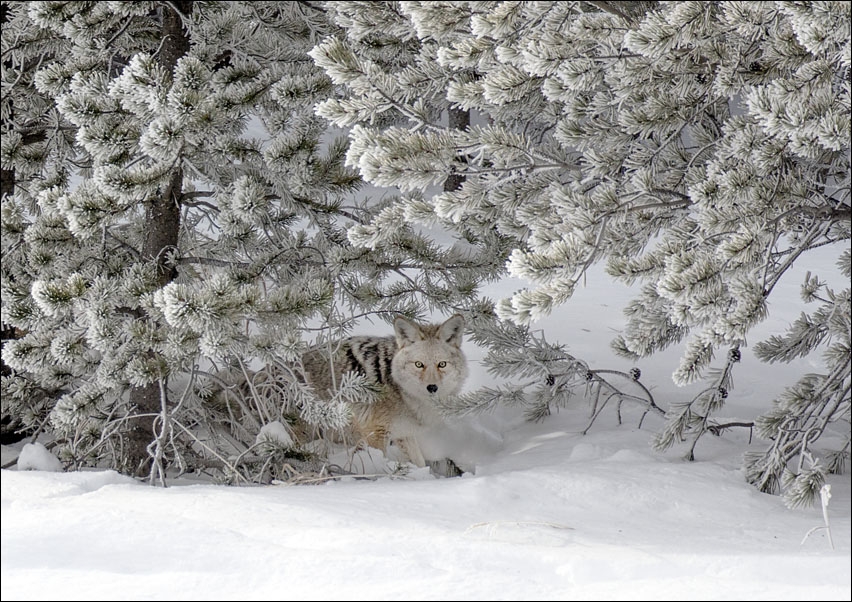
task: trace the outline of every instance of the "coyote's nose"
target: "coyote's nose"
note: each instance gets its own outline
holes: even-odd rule
[[[427,386],[427,390],[429,393],[433,393],[437,392],[438,388],[438,386],[434,384],[430,384],[428,385]]]

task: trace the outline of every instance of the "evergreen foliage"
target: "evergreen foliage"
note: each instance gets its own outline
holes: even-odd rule
[[[702,433],[723,428],[710,418],[724,406],[735,361],[751,329],[766,317],[772,291],[794,264],[816,247],[833,245],[844,273],[849,276],[850,202],[850,12],[849,3],[634,2],[378,2],[335,2],[328,5],[345,34],[326,38],[310,55],[350,97],[320,102],[317,112],[340,126],[351,126],[347,163],[374,185],[398,187],[405,194],[390,211],[422,224],[437,223],[467,239],[499,241],[510,275],[528,280],[530,287],[496,303],[495,313],[520,329],[474,321],[474,336],[490,347],[489,368],[500,376],[531,379],[531,384],[479,392],[459,405],[460,412],[523,399],[535,418],[564,402],[564,381],[577,362],[557,346],[532,339],[524,328],[568,301],[590,266],[602,261],[611,275],[624,283],[642,283],[638,297],[627,307],[628,329],[612,343],[619,354],[636,359],[685,341],[674,381],[684,385],[709,376],[714,384],[682,408],[672,408],[655,444],[661,449],[686,438],[694,443]],[[803,377],[758,422],[758,433],[771,447],[744,460],[748,479],[764,491],[777,492],[783,480],[790,504],[811,503],[827,468],[817,460],[784,477],[794,457],[805,457],[829,423],[845,422],[845,440],[836,454],[848,457],[850,406],[850,291],[823,290],[817,276],[809,276],[803,295],[822,307],[794,324],[789,333],[755,347],[764,361],[782,361],[822,349],[827,373]],[[454,107],[472,111],[475,125],[462,132],[444,126],[442,112]],[[378,248],[380,223],[349,233],[353,243]],[[465,178],[461,187],[422,198],[416,194],[454,174]],[[719,349],[730,349],[726,366],[716,374],[708,373]]]
[[[700,437],[735,425],[717,423],[749,333],[768,313],[772,293],[791,268],[817,247],[836,247],[840,271],[850,277],[850,7],[845,2],[4,2],[2,134],[2,321],[23,336],[4,345],[3,409],[33,430],[48,429],[68,466],[100,464],[164,479],[166,469],[211,470],[229,480],[276,478],[288,463],[311,458],[292,446],[285,430],[339,428],[351,404],[371,402],[369,383],[345,378],[332,404],[322,404],[292,373],[308,340],[328,344],[364,317],[421,316],[431,311],[464,313],[473,342],[488,347],[487,369],[509,383],[464,395],[445,410],[480,412],[502,402],[521,405],[530,419],[542,419],[583,392],[593,403],[591,424],[609,403],[635,402],[667,420],[653,442],[659,450],[687,441],[690,459]],[[850,447],[850,294],[808,273],[801,296],[811,307],[786,332],[753,346],[761,361],[783,362],[821,352],[825,372],[805,375],[757,419],[756,430],[769,449],[746,455],[747,480],[795,505],[812,503],[828,472],[843,469]],[[569,301],[591,266],[601,263],[615,279],[639,287],[614,351],[628,358],[646,357],[677,343],[685,346],[673,379],[680,385],[707,378],[710,385],[690,401],[661,409],[635,373],[595,370],[530,327]],[[496,302],[478,297],[478,286],[508,274],[528,281],[529,287]],[[827,427],[842,422],[845,441],[827,454],[815,446]],[[371,199],[357,192],[363,180],[399,193]],[[723,367],[712,369],[719,351],[728,352]],[[6,190],[6,173],[14,173],[14,192]]]

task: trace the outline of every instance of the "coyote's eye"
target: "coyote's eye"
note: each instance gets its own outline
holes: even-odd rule
[[[438,363],[438,368],[445,368],[447,364],[447,362],[446,361],[442,361]]]
[[[416,360],[415,365],[418,368],[423,368],[424,366],[423,362],[417,361]]]

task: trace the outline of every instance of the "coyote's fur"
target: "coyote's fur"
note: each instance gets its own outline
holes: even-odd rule
[[[370,446],[386,452],[391,445],[397,446],[403,457],[418,466],[425,466],[428,461],[440,461],[444,458],[425,458],[418,436],[422,429],[441,425],[443,421],[436,404],[439,400],[458,393],[468,374],[467,362],[461,349],[464,321],[462,315],[455,315],[441,324],[422,325],[399,316],[394,323],[394,337],[355,336],[341,341],[333,353],[318,348],[303,355],[305,379],[321,397],[327,395],[346,372],[353,371],[364,376],[379,388],[377,401],[354,410],[352,429],[356,437]]]

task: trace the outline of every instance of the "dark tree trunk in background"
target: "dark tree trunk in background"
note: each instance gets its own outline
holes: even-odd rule
[[[449,129],[466,130],[470,124],[470,111],[461,109],[451,108],[448,111],[448,125]],[[460,174],[451,174],[444,182],[444,191],[451,191],[458,190],[466,178]]]
[[[159,288],[174,280],[176,273],[165,263],[169,249],[177,247],[180,225],[183,172],[181,166],[177,165],[166,190],[147,207],[147,217],[148,229],[142,252],[144,260],[156,263]],[[177,61],[188,52],[190,46],[189,33],[184,29],[181,14],[188,19],[191,14],[194,3],[190,0],[169,3],[164,10],[162,30],[164,41],[158,55],[160,63],[169,74],[173,74]],[[143,416],[136,419],[129,433],[129,446],[125,470],[131,474],[144,475],[150,471],[150,458],[146,448],[155,438],[153,427],[154,419],[150,416]],[[161,410],[161,395],[159,381],[132,389],[129,400],[139,414],[159,414]],[[153,350],[148,354],[155,360]]]

